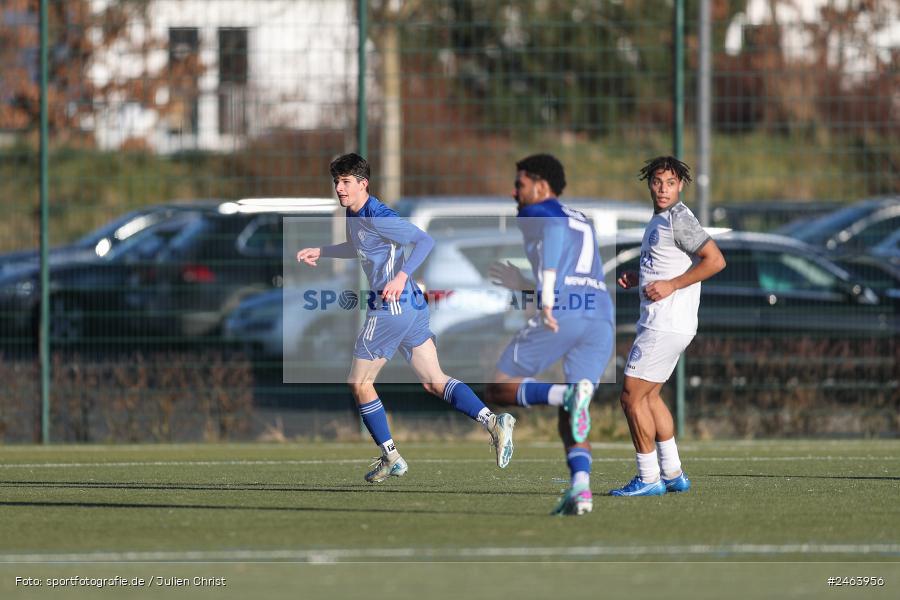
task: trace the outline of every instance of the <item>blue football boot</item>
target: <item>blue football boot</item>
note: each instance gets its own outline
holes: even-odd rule
[[[666,492],[666,487],[661,479],[652,483],[645,483],[639,476],[635,476],[628,484],[620,488],[614,489],[608,493],[612,496],[663,496]]]
[[[667,492],[673,492],[677,493],[690,491],[691,486],[691,482],[682,471],[680,475],[672,479],[668,479],[662,478],[661,480],[664,484]]]

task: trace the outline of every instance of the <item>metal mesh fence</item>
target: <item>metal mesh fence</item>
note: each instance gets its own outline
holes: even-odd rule
[[[183,1],[48,0],[49,218],[53,438],[70,440],[207,439],[256,435],[271,425],[268,411],[274,408],[352,409],[345,388],[283,384],[280,354],[263,351],[266,331],[279,332],[283,220],[315,205],[321,218],[337,210],[321,201],[247,202],[249,198],[332,198],[328,162],[342,152],[363,151],[373,164],[372,191],[408,217],[444,206],[430,233],[455,236],[454,214],[472,220],[471,206],[453,198],[472,195],[510,211],[515,160],[535,152],[552,152],[567,166],[566,198],[649,209],[646,187],[635,176],[646,158],[671,152],[675,124],[672,2],[440,0],[199,0]],[[900,42],[896,2],[711,1],[712,119],[710,190],[712,225],[766,231],[878,196],[876,228],[848,224],[835,235],[858,236],[855,250],[876,255],[869,261],[895,269],[875,272],[862,258],[848,281],[827,289],[776,289],[759,274],[762,300],[820,316],[819,325],[782,323],[732,289],[733,308],[700,335],[687,356],[689,420],[696,435],[897,434],[897,424],[896,261],[887,245],[899,226],[897,169],[900,162]],[[33,440],[40,416],[37,340],[39,306],[38,247],[39,18],[37,0],[5,0],[0,6],[0,244],[0,333],[4,387],[0,393],[0,433],[8,440]],[[698,165],[697,133],[700,2],[685,2],[685,161]],[[388,387],[394,407],[444,410],[413,387]],[[364,88],[359,88],[360,5],[366,6]],[[793,258],[779,264],[797,277],[811,276]],[[879,301],[867,304],[854,284],[871,287]],[[619,362],[633,333],[622,322]],[[362,97],[366,120],[360,149],[358,102]],[[342,231],[322,231],[322,242],[341,241]],[[614,400],[615,390],[603,390],[601,403]],[[619,229],[640,225],[623,217]]]

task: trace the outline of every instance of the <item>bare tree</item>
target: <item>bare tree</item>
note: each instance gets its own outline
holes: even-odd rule
[[[149,37],[149,0],[113,0],[101,5],[85,0],[67,0],[63,2],[52,2],[49,7],[48,48],[49,67],[48,86],[49,127],[56,141],[75,141],[92,142],[91,133],[85,126],[98,109],[109,104],[128,102],[151,105],[163,114],[171,109],[170,102],[160,102],[160,90],[174,81],[185,80],[194,81],[202,67],[196,59],[166,65],[161,71],[150,72],[148,56],[165,48],[167,42]],[[4,0],[0,16],[0,128],[22,132],[32,129],[39,119],[40,102],[39,68],[39,0]],[[91,72],[103,56],[127,54],[130,64],[139,65],[138,69],[124,74],[110,72],[100,81]]]

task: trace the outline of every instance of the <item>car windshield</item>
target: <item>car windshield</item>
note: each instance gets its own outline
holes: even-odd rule
[[[799,223],[789,228],[782,230],[781,233],[814,245],[822,245],[834,234],[848,227],[871,211],[869,207],[849,207],[805,223]]]
[[[186,214],[146,228],[130,236],[120,243],[116,245],[106,254],[102,257],[104,261],[115,262],[134,262],[152,259],[164,248],[169,244],[176,235],[184,229],[187,224],[196,220],[196,215]]]
[[[839,290],[839,277],[804,257],[785,252],[759,251],[756,255],[756,259],[760,288],[767,291],[781,292],[798,291],[813,291],[834,292]]]
[[[108,239],[114,244],[116,240],[120,241],[142,230],[158,221],[152,218],[153,211],[147,209],[130,212],[111,221],[82,236],[73,244],[80,248],[95,248],[101,240]],[[120,235],[116,235],[121,228],[123,230]]]

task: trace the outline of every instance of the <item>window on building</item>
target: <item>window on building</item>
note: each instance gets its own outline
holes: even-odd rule
[[[218,120],[219,132],[225,134],[245,134],[247,130],[247,93],[248,71],[248,30],[244,28],[219,28],[218,33],[219,82],[218,105]]]

